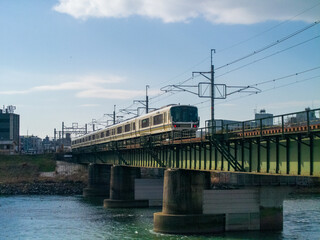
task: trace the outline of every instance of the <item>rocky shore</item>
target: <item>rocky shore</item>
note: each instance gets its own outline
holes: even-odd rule
[[[82,182],[60,182],[41,181],[37,182],[15,183],[0,183],[0,195],[81,195],[83,190],[86,186],[86,184]]]

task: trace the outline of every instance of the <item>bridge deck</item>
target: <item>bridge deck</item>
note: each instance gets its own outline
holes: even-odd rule
[[[75,161],[86,163],[94,162],[142,167],[169,168],[180,168],[197,170],[234,171],[247,172],[261,174],[275,174],[287,176],[315,176],[320,177],[320,115],[320,109],[272,117],[272,124],[266,124],[268,119],[242,122],[223,125],[219,127],[207,127],[199,130],[196,136],[190,132],[174,132],[155,135],[148,135],[138,138],[115,141],[97,144],[93,143],[89,146],[74,150],[73,154]],[[305,116],[301,121],[291,120]]]

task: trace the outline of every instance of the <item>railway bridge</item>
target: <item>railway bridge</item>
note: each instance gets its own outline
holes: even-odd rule
[[[227,124],[221,123],[209,124],[196,132],[180,131],[154,135],[146,135],[136,138],[91,145],[77,149],[69,156],[68,161],[89,165],[89,185],[84,191],[84,196],[105,196],[104,207],[147,207],[151,199],[159,193],[154,193],[155,189],[160,189],[162,204],[162,212],[154,213],[154,230],[158,232],[173,233],[209,233],[222,231],[243,230],[281,230],[283,225],[282,208],[283,201],[297,181],[305,180],[309,182],[319,183],[320,173],[320,109],[306,111],[276,116],[269,118]],[[139,179],[139,168],[153,168],[164,169],[164,179]],[[232,184],[233,188],[222,190],[216,187],[217,175],[229,177],[223,179],[223,183]],[[137,185],[144,187],[144,192],[137,189]]]

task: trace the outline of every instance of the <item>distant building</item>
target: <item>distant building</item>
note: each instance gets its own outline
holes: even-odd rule
[[[230,130],[232,130],[237,129],[242,127],[242,126],[241,122],[232,120],[219,119],[215,119],[217,120],[214,120],[215,124],[215,127],[217,131],[228,128]]]
[[[286,124],[293,126],[296,125],[306,125],[308,120],[309,120],[309,124],[315,124],[320,123],[320,119],[316,116],[316,112],[308,107],[309,108],[305,108],[305,112],[298,113],[294,116],[290,116],[290,117],[286,119]]]
[[[15,107],[13,106],[8,106],[7,108],[1,109],[0,110],[0,154],[14,154],[19,152],[19,147],[20,143],[19,139],[20,127],[20,116],[16,114],[14,114]]]
[[[217,133],[221,133],[227,131],[225,130],[231,131],[235,131],[240,130],[244,127],[246,129],[256,128],[260,126],[261,123],[263,127],[264,126],[273,126],[273,114],[267,113],[265,109],[261,109],[259,113],[255,113],[255,118],[256,119],[243,122],[239,121],[222,119],[215,119],[214,122],[214,132]],[[206,127],[208,132],[211,133],[212,130],[211,125],[212,127],[211,120],[208,120],[206,123]],[[200,134],[199,132],[198,135]]]
[[[56,151],[71,151],[71,135],[70,133],[66,133],[66,137],[61,139],[57,139],[56,144],[57,142],[57,147]]]
[[[229,130],[233,130],[237,129],[242,128],[242,123],[238,121],[221,119],[215,119],[214,122],[213,131],[216,133],[221,133],[227,129]],[[209,133],[211,133],[212,129],[211,119],[206,122],[206,128],[207,128]],[[198,135],[200,134],[202,133],[198,133]]]
[[[48,136],[47,136],[43,139],[42,144],[42,145],[44,153],[51,153],[56,151],[56,141],[50,140]]]
[[[22,136],[20,137],[21,145],[21,153],[28,154],[38,154],[43,153],[42,139],[36,136]]]
[[[272,126],[273,124],[273,114],[267,113],[265,109],[261,109],[259,113],[255,113],[256,126],[260,126],[261,123],[262,125],[263,126]]]

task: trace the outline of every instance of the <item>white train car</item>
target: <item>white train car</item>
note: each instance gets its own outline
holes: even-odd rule
[[[126,140],[136,138],[147,135],[155,135],[173,131],[180,132],[186,130],[196,131],[199,126],[198,110],[196,107],[187,105],[170,105],[141,116],[137,117],[111,126],[76,138],[72,140],[72,149],[76,149],[105,143],[112,141]]]

